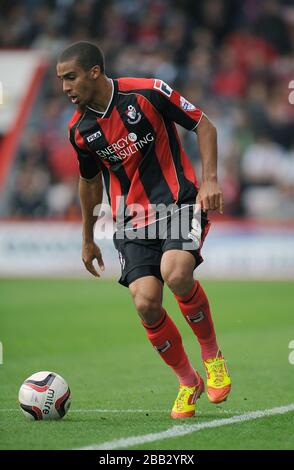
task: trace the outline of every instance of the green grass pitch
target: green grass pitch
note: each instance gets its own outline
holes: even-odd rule
[[[113,281],[90,280],[0,280],[0,338],[3,348],[3,363],[0,367],[0,449],[69,449],[163,431],[172,427],[226,418],[251,411],[262,410],[293,403],[294,365],[289,362],[289,342],[294,339],[293,316],[293,282],[269,282],[207,281],[203,283],[209,297],[219,341],[227,360],[233,383],[232,393],[226,402],[217,406],[209,403],[204,394],[198,404],[198,413],[194,419],[174,422],[168,415],[177,393],[177,380],[149,343],[138,318],[128,291]],[[129,449],[294,449],[293,411],[286,414],[267,417],[252,421],[203,430],[186,435],[134,446]],[[17,399],[19,386],[26,377],[39,370],[53,370],[65,377],[70,385],[72,396],[71,409],[64,419],[58,422],[30,422],[25,419],[18,407]],[[198,343],[182,317],[173,297],[165,287],[164,304],[182,333],[184,344],[193,364],[204,374]]]

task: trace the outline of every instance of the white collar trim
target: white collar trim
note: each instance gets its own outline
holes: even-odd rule
[[[106,109],[104,112],[98,111],[93,108],[92,108],[89,106],[86,107],[96,113],[97,113],[103,118],[106,114],[107,113],[110,106],[112,102],[114,95],[114,84],[112,79],[109,80],[111,80],[112,90],[111,98],[110,99]]]

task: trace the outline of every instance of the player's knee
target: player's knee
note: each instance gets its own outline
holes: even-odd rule
[[[164,274],[163,278],[166,283],[173,293],[177,295],[186,295],[186,292],[190,290],[191,288],[190,276],[185,270],[180,268],[177,268],[172,271],[168,272]]]
[[[137,310],[143,317],[147,316],[153,312],[161,311],[162,309],[160,303],[159,303],[154,299],[149,298],[142,296],[140,296],[135,299],[135,305]]]
[[[138,293],[140,294],[135,295],[134,298],[135,307],[143,321],[148,325],[151,325],[159,320],[162,314],[162,307],[160,301],[155,298],[147,296],[144,294]]]

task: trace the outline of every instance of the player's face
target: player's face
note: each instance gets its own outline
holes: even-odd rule
[[[91,102],[94,92],[94,86],[95,82],[93,78],[93,70],[87,71],[83,70],[78,64],[77,66],[75,59],[66,62],[58,63],[57,66],[57,76],[62,80],[63,88],[63,92],[67,94],[73,103],[78,105],[81,107],[86,105]]]

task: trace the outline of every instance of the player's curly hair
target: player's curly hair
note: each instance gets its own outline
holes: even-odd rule
[[[65,62],[72,59],[76,59],[77,64],[84,70],[86,71],[90,70],[93,66],[98,65],[102,73],[106,72],[105,71],[105,65],[104,56],[102,51],[99,47],[92,43],[84,41],[79,41],[69,46],[62,52],[58,58],[59,63]]]

